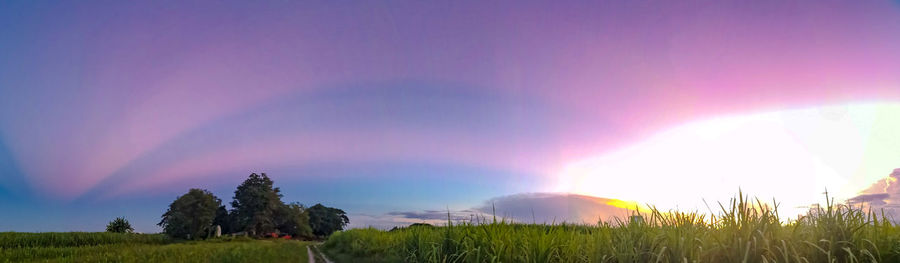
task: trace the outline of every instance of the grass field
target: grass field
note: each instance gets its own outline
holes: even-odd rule
[[[597,225],[554,225],[518,224],[495,220],[481,223],[465,222],[439,227],[413,227],[391,231],[371,229],[354,229],[334,234],[323,246],[326,253],[338,262],[900,262],[900,228],[874,213],[867,213],[857,208],[831,204],[810,213],[806,216],[790,222],[781,221],[775,209],[757,201],[752,203],[742,197],[722,206],[720,214],[712,217],[694,213],[662,212],[655,210],[643,215],[644,221],[628,222],[601,222]]]
[[[308,258],[306,246],[310,243],[290,240],[255,240],[246,238],[230,239],[216,239],[204,241],[177,241],[169,239],[162,235],[125,234],[107,233],[74,233],[0,233],[0,262],[307,262]]]

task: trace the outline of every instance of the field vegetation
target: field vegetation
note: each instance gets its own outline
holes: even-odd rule
[[[209,239],[204,241],[182,241],[169,238],[161,234],[85,233],[74,232],[70,233],[9,233],[0,233],[0,262],[306,262],[308,258],[306,246],[311,243],[292,240],[259,240],[246,237]]]
[[[161,234],[131,234],[104,232],[56,232],[34,233],[8,232],[2,232],[0,235],[0,248],[5,249],[47,247],[77,247],[92,246],[114,244],[148,244],[155,245],[172,243],[173,239]]]
[[[900,228],[878,213],[831,202],[824,206],[813,209],[805,216],[785,223],[778,215],[777,206],[740,196],[728,204],[720,205],[720,212],[713,216],[698,213],[664,212],[652,208],[649,212],[637,214],[641,220],[618,220],[591,225],[573,224],[546,225],[542,224],[520,224],[500,219],[449,223],[440,227],[410,227],[387,231],[372,229],[353,229],[333,234],[322,247],[336,261],[357,262],[900,262]]]

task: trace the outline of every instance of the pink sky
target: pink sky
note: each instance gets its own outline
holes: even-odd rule
[[[568,191],[620,199],[598,187],[579,189],[562,187],[571,166],[614,156],[624,158],[613,167],[593,163],[578,176],[591,176],[590,182],[606,182],[621,175],[602,174],[597,171],[629,172],[628,163],[661,162],[652,158],[672,145],[668,140],[689,140],[723,118],[752,123],[761,115],[793,116],[798,112],[839,107],[861,112],[853,120],[872,118],[864,107],[878,107],[887,113],[900,98],[900,7],[896,1],[833,2],[807,1],[598,1],[557,3],[456,1],[447,3],[399,2],[372,3],[226,2],[213,4],[113,3],[7,3],[0,8],[0,96],[0,173],[9,174],[0,184],[0,194],[20,179],[27,184],[26,199],[66,202],[86,198],[155,193],[161,189],[183,188],[202,178],[248,173],[253,169],[274,169],[341,162],[341,166],[376,163],[438,164],[520,174],[522,182],[537,185],[529,191]],[[836,132],[837,138],[820,138],[815,142],[849,141],[834,149],[797,148],[796,162],[823,162],[790,172],[817,174],[820,168],[847,180],[846,197],[890,173],[886,162],[849,164],[826,157],[852,143],[885,144],[883,139],[848,139]],[[817,133],[805,127],[752,126],[774,135],[767,137],[807,146],[803,139]],[[840,156],[855,160],[890,159],[895,153],[857,145],[864,156]],[[727,133],[731,141],[762,140],[754,134]],[[885,130],[847,123],[853,129]],[[682,128],[685,137],[665,135]],[[891,116],[878,122],[893,128]],[[673,171],[675,178],[692,170]],[[302,173],[284,176],[303,180]],[[640,154],[621,154],[636,148]]]

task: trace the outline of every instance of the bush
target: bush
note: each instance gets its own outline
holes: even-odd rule
[[[128,220],[123,217],[117,217],[117,218],[109,222],[106,228],[106,232],[119,233],[133,233],[134,231]]]

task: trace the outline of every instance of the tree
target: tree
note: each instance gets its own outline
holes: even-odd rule
[[[280,208],[276,214],[276,221],[278,225],[278,230],[283,233],[296,237],[312,237],[312,230],[309,224],[309,215],[306,209],[301,205],[297,203],[290,203],[292,204],[285,205]]]
[[[231,204],[233,209],[231,214],[235,224],[235,231],[245,231],[251,235],[261,235],[267,233],[275,232],[278,226],[276,218],[276,213],[285,205],[281,200],[280,188],[273,188],[273,181],[268,178],[264,172],[260,176],[253,172],[242,184],[238,186]]]
[[[174,202],[170,204],[169,209],[162,216],[162,220],[158,225],[163,228],[163,232],[172,237],[187,239],[196,239],[206,237],[212,229],[217,210],[221,205],[221,200],[208,191],[200,189],[190,189],[187,193],[177,198]]]
[[[106,228],[107,233],[108,232],[119,233],[133,233],[134,230],[130,224],[128,220],[123,217],[118,217],[112,221],[109,222]]]
[[[330,235],[336,231],[341,231],[350,221],[343,210],[324,206],[320,204],[316,204],[308,209],[310,226],[313,232],[316,236],[325,237]]]
[[[232,217],[228,212],[224,205],[221,205],[216,211],[216,215],[213,223],[213,227],[217,225],[221,227],[222,233],[232,233],[233,224]]]

